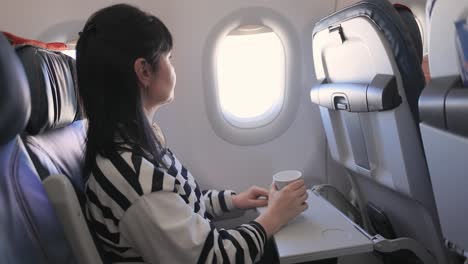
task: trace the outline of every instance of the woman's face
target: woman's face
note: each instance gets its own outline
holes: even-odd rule
[[[173,100],[174,96],[174,90],[176,82],[176,75],[175,70],[171,62],[171,52],[166,53],[168,54],[163,54],[160,58],[158,64],[157,70],[153,72],[150,78],[148,83],[147,90],[144,94],[145,94],[145,100],[151,107],[155,107],[163,105],[169,103]]]

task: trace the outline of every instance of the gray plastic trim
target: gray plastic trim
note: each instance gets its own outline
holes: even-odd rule
[[[446,120],[448,130],[460,135],[468,136],[468,89],[464,88],[459,88],[457,89],[452,89],[448,94],[446,100],[445,110]]]
[[[463,137],[435,127],[422,123],[420,125],[423,142],[432,184],[440,222],[444,237],[462,249],[468,249],[468,215],[468,203],[464,202],[468,199],[468,195],[466,191],[466,186],[468,186],[468,164],[467,160],[468,154],[468,137]]]
[[[323,107],[334,110],[353,112],[374,112],[390,110],[399,106],[403,102],[398,92],[397,84],[395,76],[381,74],[377,74],[374,78],[371,83],[367,84],[335,83],[329,83],[325,80],[311,89],[310,94],[312,102]]]
[[[456,75],[454,76],[442,77],[433,79],[424,90],[419,101],[419,108],[421,120],[422,122],[431,126],[449,131],[464,136],[468,136],[468,124],[467,120],[468,114],[468,88],[462,88],[460,76]]]
[[[63,175],[58,174],[47,177],[43,182],[44,187],[50,200],[54,207],[60,220],[64,227],[65,234],[67,239],[70,243],[74,254],[77,259],[79,264],[85,264],[90,263],[99,264],[103,264],[103,263],[97,249],[92,237],[86,221],[85,216],[82,210],[73,186],[67,177]]]
[[[351,150],[353,154],[355,161],[356,165],[368,171],[371,169],[370,166],[365,137],[361,124],[361,121],[359,115],[354,113],[346,113],[344,116],[345,125],[349,135],[353,139],[350,143],[351,145]]]

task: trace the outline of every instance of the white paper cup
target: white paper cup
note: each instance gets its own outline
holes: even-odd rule
[[[302,172],[301,172],[297,170],[285,170],[287,171],[282,171],[277,173],[273,175],[273,180],[278,190],[280,190],[289,184],[293,182],[302,178]]]

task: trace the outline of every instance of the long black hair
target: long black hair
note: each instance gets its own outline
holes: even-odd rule
[[[117,152],[125,150],[137,151],[157,164],[163,164],[161,160],[165,150],[154,134],[149,121],[146,116],[137,77],[134,68],[135,59],[144,58],[153,68],[156,72],[160,57],[172,50],[173,43],[171,34],[165,25],[156,17],[144,12],[137,8],[126,4],[118,4],[101,9],[92,15],[86,23],[77,44],[77,62],[78,86],[85,113],[88,120],[88,127],[84,171],[86,180],[96,163],[96,156],[101,155],[105,157],[109,157]]]

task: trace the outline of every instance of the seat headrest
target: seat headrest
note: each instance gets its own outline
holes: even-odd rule
[[[3,34],[0,34],[0,132],[0,146],[6,143],[23,131],[29,119],[31,109],[30,104],[30,93],[27,79],[23,68],[13,48]]]
[[[32,46],[23,46],[16,49],[17,53],[24,66],[25,71],[28,78],[31,92],[31,116],[28,124],[26,130],[29,134],[34,135],[53,129],[67,126],[76,120],[80,117],[76,80],[76,68],[74,59],[60,52],[56,52]]]
[[[392,51],[402,80],[406,95],[406,98],[413,115],[416,122],[419,122],[418,99],[425,85],[425,80],[421,65],[421,58],[418,54],[416,46],[407,27],[402,20],[401,17],[391,3],[387,0],[363,0],[320,20],[315,26],[314,31],[314,35],[321,31],[337,26],[346,21],[352,19],[362,17],[369,19],[377,28],[382,33],[383,39],[386,39],[389,47]]]
[[[396,9],[403,21],[409,32],[415,46],[417,54],[420,59],[420,60],[422,64],[423,54],[423,46],[422,33],[418,23],[417,19],[409,7],[399,4],[394,4],[395,9]]]

